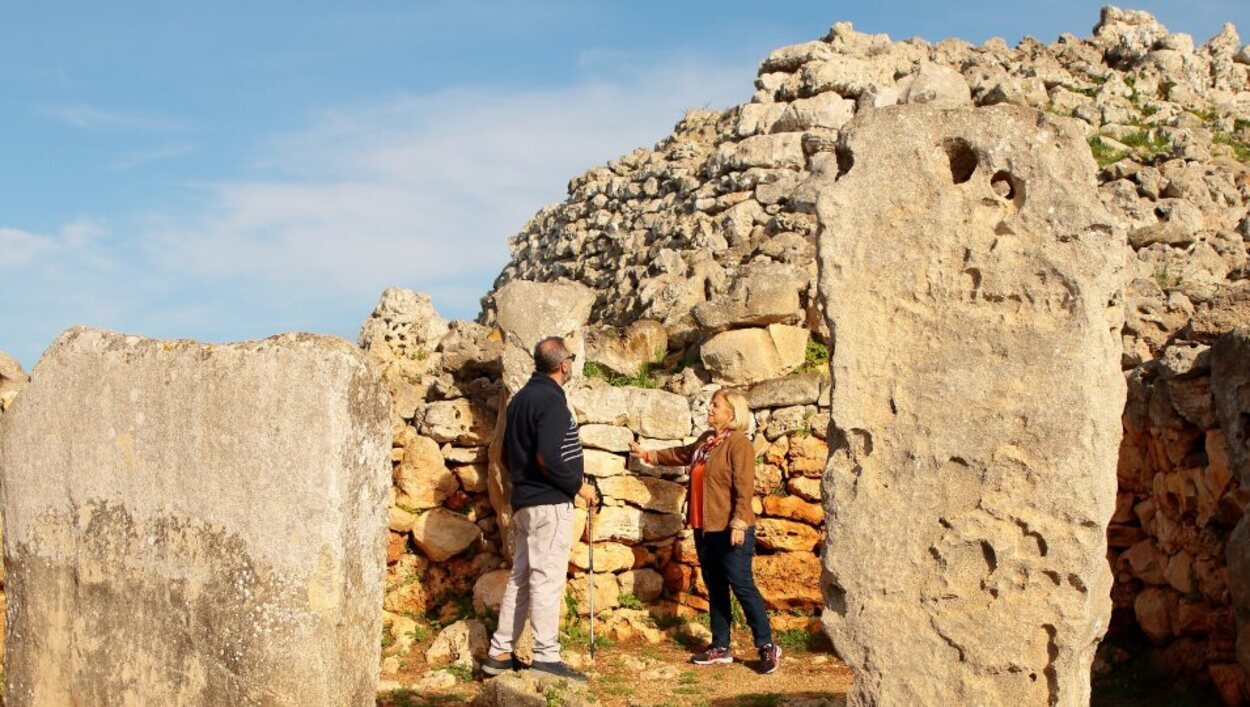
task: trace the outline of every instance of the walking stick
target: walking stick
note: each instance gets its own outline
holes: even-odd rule
[[[595,492],[595,501],[588,505],[588,536],[589,544],[588,577],[589,621],[589,653],[592,663],[594,658],[595,644],[595,619],[594,598],[595,594],[594,571],[594,521],[595,513],[601,501],[601,497],[595,477],[588,477]]]

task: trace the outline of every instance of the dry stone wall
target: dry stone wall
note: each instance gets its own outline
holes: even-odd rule
[[[150,340],[91,329],[71,329],[50,346],[0,425],[8,632],[4,660],[5,704],[374,704],[376,692],[383,574],[390,402],[376,372],[361,352],[343,340],[309,335],[284,335],[256,342],[216,346]]]
[[[727,332],[767,351],[761,330],[773,324],[805,326],[814,340],[828,341],[821,308],[837,313],[838,301],[822,302],[815,288],[816,173],[844,171],[873,156],[838,151],[840,132],[853,117],[897,104],[1023,106],[1078,121],[1097,166],[1098,192],[1115,228],[1127,233],[1121,360],[1130,392],[1125,414],[1116,511],[1108,532],[1110,564],[1115,575],[1113,629],[1138,627],[1156,644],[1155,661],[1172,672],[1215,682],[1230,703],[1239,700],[1246,680],[1229,648],[1233,631],[1224,547],[1246,504],[1236,477],[1223,484],[1223,427],[1207,419],[1206,363],[1180,374],[1169,372],[1170,350],[1203,349],[1250,318],[1246,243],[1250,233],[1250,51],[1230,24],[1204,42],[1169,30],[1147,13],[1106,7],[1089,37],[1066,34],[1049,43],[1027,38],[1014,47],[994,38],[977,47],[954,38],[936,43],[864,34],[841,22],[818,40],[776,49],[761,64],[751,101],[722,112],[689,112],[668,138],[571,179],[567,202],[541,210],[511,242],[513,257],[496,284],[516,279],[581,281],[597,292],[590,323],[624,326],[648,317],[665,325],[671,355],[695,351],[705,372],[750,381],[734,357],[701,347]],[[1175,585],[1160,578],[1158,563],[1174,564]],[[785,369],[774,357],[757,363],[776,376]],[[1011,183],[999,182],[991,199],[1012,191]]]
[[[463,618],[471,612],[479,620],[497,611],[507,573],[507,478],[497,467],[492,445],[500,436],[499,418],[509,390],[519,387],[533,370],[528,349],[550,332],[566,335],[589,363],[565,388],[581,429],[588,473],[597,480],[604,500],[594,519],[595,583],[589,583],[590,527],[587,508],[578,507],[569,569],[569,606],[587,614],[591,590],[602,633],[617,639],[663,639],[655,618],[688,616],[708,608],[691,535],[684,527],[686,469],[641,466],[626,455],[631,440],[651,448],[690,442],[703,429],[708,401],[719,385],[697,362],[664,353],[661,324],[643,321],[622,329],[584,327],[594,294],[582,285],[514,282],[493,296],[499,328],[464,322],[442,323],[424,296],[397,290],[387,291],[362,331],[361,344],[376,358],[396,401],[424,399],[413,408],[394,409],[393,479],[385,618],[391,640],[384,665],[388,674],[402,667],[414,642],[406,638],[419,623],[449,624],[447,631],[465,631]],[[820,604],[818,552],[824,524],[818,484],[828,450],[824,441],[829,395],[828,375],[815,370],[747,386],[757,450],[755,511],[760,515],[757,573],[767,605],[778,612],[777,627],[819,629],[813,622]],[[397,355],[395,346],[374,344],[377,333],[411,343],[428,331],[447,332]],[[393,376],[386,371],[424,366],[420,377]],[[634,386],[604,371],[635,370]],[[420,307],[405,310],[395,302],[422,302]]]

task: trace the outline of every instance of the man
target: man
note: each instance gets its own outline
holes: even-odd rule
[[[507,406],[503,458],[511,474],[514,545],[513,567],[502,598],[498,625],[482,670],[489,675],[499,675],[516,665],[511,652],[528,616],[535,632],[533,669],[585,682],[586,676],[566,666],[561,660],[558,639],[560,604],[563,600],[568,562],[573,539],[574,497],[579,495],[593,504],[594,490],[583,478],[583,454],[576,421],[569,410],[563,387],[572,375],[575,358],[561,337],[549,337],[539,342],[534,349],[535,373]]]

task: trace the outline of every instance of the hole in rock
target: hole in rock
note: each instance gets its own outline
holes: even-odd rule
[[[1000,197],[1009,200],[1014,200],[1017,191],[1014,178],[1007,171],[1001,170],[994,174],[991,180],[991,187],[996,194]]]
[[[948,157],[953,181],[956,184],[964,183],[968,181],[976,170],[978,163],[977,157],[971,146],[963,139],[955,138],[945,142],[944,147]]]
[[[844,146],[835,147],[835,157],[837,165],[837,173],[835,180],[840,179],[848,173],[854,165],[854,156],[852,151],[848,148]]]

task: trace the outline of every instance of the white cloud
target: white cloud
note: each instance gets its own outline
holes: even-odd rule
[[[508,256],[506,241],[542,205],[562,199],[567,181],[589,167],[664,138],[687,108],[729,104],[750,94],[743,68],[710,68],[690,64],[637,70],[618,80],[589,80],[570,87],[504,93],[461,89],[420,96],[397,96],[370,104],[328,109],[315,114],[306,129],[273,140],[258,157],[258,166],[284,175],[282,179],[206,185],[212,206],[196,220],[156,231],[152,256],[161,269],[214,280],[241,277],[261,287],[315,289],[330,297],[374,297],[389,285],[401,285],[429,291],[445,314],[470,317]],[[465,283],[477,285],[469,296]]]
[[[42,114],[75,127],[86,129],[109,128],[120,128],[161,131],[178,129],[181,125],[179,121],[166,117],[133,112],[107,109],[81,102],[46,107],[41,110]]]
[[[192,208],[153,204],[123,219],[136,225],[115,236],[100,222],[79,219],[49,237],[11,229],[0,230],[0,274],[16,293],[0,318],[1,346],[29,365],[63,328],[76,324],[103,326],[161,338],[242,339],[296,328],[353,337],[382,290],[393,285],[428,291],[445,317],[471,317],[508,257],[507,242],[542,205],[563,199],[568,180],[593,166],[664,138],[688,108],[729,105],[750,95],[750,67],[709,66],[682,60],[646,67],[622,57],[616,76],[587,79],[571,86],[505,91],[461,89],[426,95],[397,95],[365,104],[328,108],[313,115],[302,129],[266,139],[249,167],[265,179],[208,181],[193,186],[201,200]],[[124,117],[87,111],[77,115],[82,125],[127,124]]]
[[[124,171],[140,166],[163,161],[188,154],[194,149],[192,145],[184,143],[167,145],[144,150],[136,151],[123,155],[115,159],[110,165],[113,170]]]

